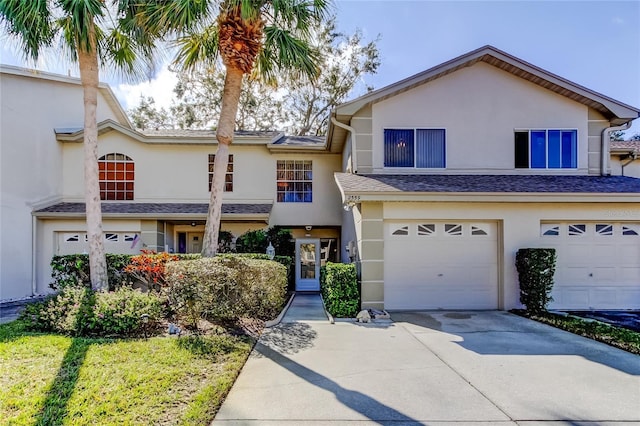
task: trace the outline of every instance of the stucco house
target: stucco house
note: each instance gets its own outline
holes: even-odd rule
[[[610,149],[608,133],[640,116],[639,110],[572,83],[488,45],[399,82],[334,108],[326,138],[293,137],[277,132],[239,132],[231,148],[221,228],[237,236],[250,229],[279,225],[291,228],[296,242],[297,290],[318,290],[318,266],[327,260],[357,263],[361,282],[363,307],[394,309],[507,309],[519,306],[515,254],[522,247],[557,247],[558,253],[554,307],[575,309],[598,308],[625,309],[640,307],[640,180],[622,175],[617,148]],[[1,204],[0,301],[47,293],[52,255],[86,251],[82,175],[82,92],[78,79],[10,67],[0,67],[1,113]],[[102,85],[99,102],[99,149],[105,245],[109,252],[138,253],[141,248],[179,252],[199,252],[209,194],[208,189],[216,147],[213,131],[135,131],[108,86]]]
[[[640,141],[634,141],[628,140],[626,141],[612,141],[610,145],[611,161],[611,166],[612,174],[640,178]]]

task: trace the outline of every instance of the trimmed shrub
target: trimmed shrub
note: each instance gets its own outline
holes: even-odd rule
[[[202,258],[197,260],[169,262],[166,267],[166,278],[169,285],[169,302],[172,309],[192,326],[197,324],[198,319],[221,320],[234,320],[244,316],[262,319],[270,319],[276,316],[284,304],[286,291],[286,268],[276,262],[254,259],[242,256],[224,255],[211,258]]]
[[[281,256],[287,256],[293,258],[295,257],[295,242],[290,230],[279,226],[273,226],[266,231],[267,241],[271,243],[274,248],[276,253]]]
[[[266,249],[269,244],[267,237],[266,232],[262,230],[251,230],[253,231],[248,231],[241,235],[236,239],[236,251],[239,253],[265,253]]]
[[[91,288],[89,266],[89,258],[88,254],[74,254],[72,255],[54,255],[51,262],[53,282],[49,284],[50,288],[57,290],[63,289],[68,286]],[[131,262],[131,255],[125,254],[112,254],[108,253],[106,255],[109,290],[113,290],[119,286],[125,279],[124,269]]]
[[[548,303],[553,300],[550,294],[553,287],[556,262],[556,253],[555,249],[549,248],[525,248],[518,250],[516,257],[516,267],[519,275],[520,295],[520,302],[525,306],[527,311],[533,313],[538,313],[546,311]]]
[[[295,287],[295,274],[293,262],[294,257],[276,255],[272,260],[281,264],[287,268],[287,277],[288,283],[287,290],[293,290]],[[220,254],[219,257],[241,257],[253,259],[270,260],[269,256],[263,253],[237,253],[233,254]]]
[[[332,263],[328,262],[325,266],[321,268],[320,282],[322,295],[327,309],[330,314],[336,317],[341,317],[352,318],[356,316],[359,310],[360,302],[360,296],[358,288],[355,264]]]
[[[59,333],[74,336],[125,336],[140,335],[144,332],[142,318],[143,313],[148,315],[149,321],[146,326],[151,330],[155,329],[162,317],[163,301],[158,297],[151,294],[145,294],[127,287],[123,287],[113,292],[106,293],[93,291],[89,288],[68,286],[55,295],[50,296],[44,301],[27,305],[20,317],[29,329],[38,331]]]

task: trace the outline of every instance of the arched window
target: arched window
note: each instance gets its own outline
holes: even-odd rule
[[[116,153],[111,153],[103,156],[98,160],[99,170],[99,179],[101,200],[134,200],[134,163],[132,159],[124,154]]]

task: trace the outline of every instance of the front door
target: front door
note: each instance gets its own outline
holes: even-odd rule
[[[188,248],[188,253],[201,253],[202,247],[203,233],[195,232],[187,232]]]
[[[296,239],[296,291],[320,291],[320,286],[319,278],[320,272],[320,239]]]

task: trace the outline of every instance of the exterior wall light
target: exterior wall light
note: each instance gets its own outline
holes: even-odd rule
[[[267,246],[266,253],[268,257],[269,255],[270,260],[274,260],[273,259],[275,255],[275,249],[272,245],[270,241],[269,244],[268,248]]]

